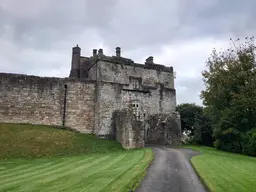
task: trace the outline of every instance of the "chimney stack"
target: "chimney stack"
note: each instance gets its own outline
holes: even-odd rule
[[[81,49],[77,44],[76,46],[72,48],[72,55],[71,68],[70,77],[79,78],[80,70],[80,63]]]
[[[154,64],[153,57],[151,56],[146,59],[146,64]]]
[[[93,49],[93,56],[94,58],[97,54],[97,49]]]
[[[100,48],[98,51],[98,55],[102,56],[103,54],[103,49]]]
[[[116,55],[117,57],[121,57],[121,48],[120,47],[116,47]]]

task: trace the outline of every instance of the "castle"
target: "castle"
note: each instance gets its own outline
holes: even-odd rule
[[[155,64],[152,56],[148,57],[144,64],[139,64],[130,59],[121,56],[121,48],[117,46],[115,56],[105,56],[102,49],[96,50],[94,48],[92,56],[88,57],[81,56],[81,48],[77,46],[72,48],[72,56],[70,76],[66,78],[44,77],[32,76],[20,74],[0,73],[0,122],[21,123],[28,123],[69,127],[83,133],[92,133],[102,138],[113,138],[117,140],[126,148],[143,147],[145,142],[171,145],[179,143],[181,134],[179,114],[176,111],[176,93],[174,87],[174,78],[173,67],[167,67],[163,65]]]

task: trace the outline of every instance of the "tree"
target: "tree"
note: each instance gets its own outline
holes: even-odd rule
[[[195,104],[188,103],[184,103],[177,106],[177,110],[180,114],[181,118],[181,126],[182,132],[185,132],[191,138],[190,142],[203,145],[211,146],[213,145],[212,130],[211,124],[210,122],[210,118],[208,118],[206,113],[204,112],[204,108]]]
[[[231,40],[230,48],[226,50],[217,53],[216,49],[214,49],[206,65],[207,69],[202,72],[204,82],[206,89],[201,92],[201,97],[203,100],[203,104],[208,108],[211,119],[213,123],[214,135],[216,139],[215,143],[215,147],[229,151],[238,152],[243,152],[248,151],[246,143],[252,138],[248,138],[247,133],[256,127],[256,81],[255,58],[255,52],[256,48],[254,44],[254,37],[246,38],[242,43],[239,39],[235,41]]]
[[[185,103],[177,106],[176,110],[180,113],[181,119],[181,128],[182,132],[194,134],[194,128],[195,122],[198,117],[202,112],[203,108],[200,106],[195,105],[197,104]]]

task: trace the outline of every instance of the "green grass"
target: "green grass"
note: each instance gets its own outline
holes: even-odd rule
[[[142,149],[140,150],[136,150],[112,153],[104,154],[83,155],[74,157],[63,157],[44,159],[46,158],[30,160],[4,160],[0,161],[0,191],[47,191],[55,191],[53,192],[62,191],[70,191],[74,192],[79,191],[94,192],[107,191],[111,192],[126,191],[129,189],[134,189],[145,171],[149,163],[152,159],[152,151],[149,149]]]
[[[220,151],[213,148],[197,146],[185,146],[185,148],[190,148],[201,152],[202,154],[194,157],[190,160],[201,178],[211,191],[216,192],[256,192],[256,158],[237,154]]]
[[[102,140],[90,135],[83,134],[57,128],[52,128],[48,126],[8,124],[0,123],[0,191],[19,191],[52,191],[56,192],[61,191],[68,191],[72,192],[81,191],[91,192],[110,191],[120,192],[135,189],[144,175],[148,166],[154,157],[151,149],[124,150],[118,142],[114,141]]]
[[[17,124],[10,124],[0,123],[0,159],[13,158],[30,158],[47,157],[66,156],[70,156],[83,154],[102,153],[115,152],[123,150],[122,145],[115,141],[103,140],[99,139],[92,135],[78,133],[73,131],[60,129],[61,128],[53,128],[49,126],[30,125],[26,124],[21,125]]]

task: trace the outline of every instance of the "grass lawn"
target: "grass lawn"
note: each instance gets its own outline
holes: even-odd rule
[[[71,191],[69,192],[81,191],[92,192],[107,191],[111,192],[126,191],[135,187],[139,180],[143,175],[147,166],[152,159],[152,151],[148,149],[137,150],[105,154],[84,155],[73,157],[62,157],[46,159],[22,160],[4,160],[0,161],[0,191],[48,191]]]
[[[190,146],[185,146],[185,148],[190,148],[201,152],[202,154],[192,158],[191,161],[196,170],[199,174],[202,179],[211,191],[218,192],[256,192],[256,158],[237,154],[220,151],[213,148],[206,147]]]
[[[121,145],[121,144],[115,141],[105,140],[99,139],[92,135],[78,133],[73,131],[58,128],[54,128],[49,126],[38,125],[18,124],[12,124],[0,123],[0,159],[13,158],[31,158],[46,157],[69,156],[78,155],[82,154],[103,153],[122,151],[124,150]]]
[[[19,191],[52,191],[56,192],[61,191],[67,191],[74,192],[79,191],[94,192],[107,191],[116,192],[123,191],[127,192],[130,189],[134,189],[144,175],[147,167],[153,158],[152,149],[124,150],[118,142],[98,139],[94,136],[77,133],[71,131],[58,129],[43,126],[4,124],[0,124],[0,191]]]

